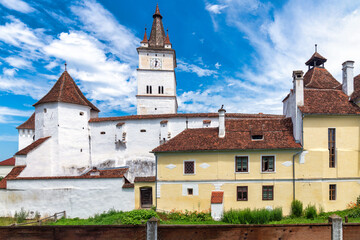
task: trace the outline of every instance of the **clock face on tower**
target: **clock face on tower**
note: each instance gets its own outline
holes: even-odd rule
[[[162,67],[162,63],[160,58],[151,58],[150,61],[150,68],[153,69],[161,69]]]

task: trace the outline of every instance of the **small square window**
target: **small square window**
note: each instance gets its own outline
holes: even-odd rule
[[[236,156],[235,159],[235,171],[238,172],[248,172],[248,156]]]
[[[195,162],[193,161],[184,161],[184,174],[194,174],[195,172]]]
[[[275,170],[275,157],[273,156],[262,156],[262,172],[274,172]]]
[[[329,200],[336,200],[336,184],[330,184],[329,187]]]
[[[107,133],[104,131],[103,130],[100,134],[104,135],[105,134]]]
[[[262,191],[262,197],[263,195],[262,199],[265,200],[273,200],[274,198],[273,186],[263,186]]]
[[[237,201],[247,201],[248,199],[248,187],[246,186],[238,186],[237,189]]]
[[[187,191],[188,195],[193,195],[193,188],[188,188]]]
[[[141,129],[140,132],[146,132],[146,129]]]

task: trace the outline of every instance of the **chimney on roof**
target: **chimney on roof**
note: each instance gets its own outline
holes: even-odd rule
[[[293,88],[295,92],[295,98],[296,106],[303,106],[304,104],[304,82],[303,74],[304,74],[302,70],[297,70],[293,71]]]
[[[224,109],[223,108],[224,105],[223,104],[219,110],[218,109],[219,117],[219,138],[224,138],[225,136],[225,114],[226,110]]]
[[[293,72],[293,86],[295,97],[295,109],[294,114],[292,118],[293,124],[293,131],[294,137],[297,142],[301,142],[302,138],[302,115],[300,111],[299,106],[304,106],[304,83],[303,74],[304,74],[302,70],[296,70],[294,71]]]
[[[343,81],[342,85],[342,89],[345,94],[349,96],[354,92],[354,75],[353,71],[354,67],[354,61],[345,61],[342,65],[342,73],[343,71],[342,77]]]

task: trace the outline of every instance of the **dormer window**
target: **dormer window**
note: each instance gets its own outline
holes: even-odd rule
[[[251,138],[253,140],[263,140],[263,135],[252,135]]]

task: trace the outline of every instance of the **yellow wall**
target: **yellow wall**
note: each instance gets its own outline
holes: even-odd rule
[[[359,177],[359,137],[360,117],[352,116],[305,116],[303,123],[304,138],[303,142],[304,146],[304,150],[309,152],[308,153],[305,158],[306,160],[305,164],[300,164],[299,168],[297,168],[297,178],[312,178],[317,177],[332,178]],[[328,134],[328,128],[336,128],[336,168],[329,168]]]
[[[232,208],[245,208],[282,207],[284,214],[289,214],[291,201],[293,200],[292,163],[293,156],[298,150],[258,150],[254,151],[237,151],[182,153],[158,153],[157,176],[160,196],[157,200],[157,208],[163,210],[209,210],[210,206],[211,192],[215,190],[224,190],[224,209],[228,210]],[[303,202],[304,207],[309,204],[314,204],[325,211],[345,209],[350,201],[356,201],[356,197],[360,195],[359,153],[360,149],[360,117],[354,116],[318,116],[313,115],[303,117],[303,143],[305,154],[303,158],[296,156],[295,161],[295,170],[296,186],[295,195],[297,199]],[[336,128],[336,168],[329,168],[328,133],[328,128]],[[275,155],[275,173],[261,173],[261,155]],[[249,173],[235,173],[235,156],[249,156]],[[274,185],[274,201],[262,200],[262,185]],[[248,186],[248,201],[237,201],[236,186]],[[195,174],[191,175],[184,174],[183,164],[184,160],[195,160]],[[199,195],[188,196],[184,191],[185,185],[193,184],[198,189]],[[329,200],[329,184],[337,184],[337,200]],[[205,163],[209,167],[202,168]]]
[[[157,205],[156,204],[156,201],[155,182],[136,182],[135,184],[134,182],[135,200],[135,209],[139,209],[141,208],[140,195],[140,188],[145,187],[152,187],[153,206]]]

